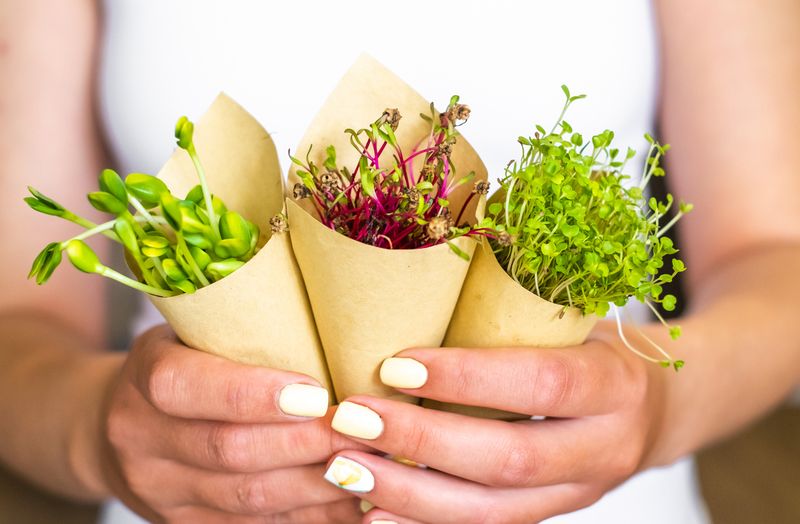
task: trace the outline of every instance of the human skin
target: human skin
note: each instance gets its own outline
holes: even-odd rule
[[[800,4],[792,1],[748,2],[673,0],[658,3],[662,50],[661,116],[663,139],[673,146],[667,157],[670,180],[678,197],[696,206],[682,225],[681,236],[690,308],[680,321],[684,335],[674,342],[660,325],[644,325],[643,330],[687,366],[677,373],[651,365],[625,349],[610,322],[601,322],[584,345],[562,349],[411,349],[398,354],[424,363],[429,373],[424,387],[399,391],[421,397],[551,417],[545,421],[503,422],[476,419],[367,396],[346,399],[370,408],[381,417],[383,429],[378,438],[353,440],[429,465],[427,470],[406,467],[372,454],[345,451],[339,454],[368,467],[375,479],[375,489],[358,495],[379,507],[364,516],[363,523],[382,518],[398,522],[529,523],[585,507],[639,470],[670,463],[744,427],[780,403],[800,381],[800,185],[796,162],[796,138],[800,133]]]
[[[308,420],[282,414],[276,401],[285,384],[317,384],[312,378],[297,374],[237,364],[181,345],[165,325],[138,338],[128,354],[106,352],[103,329],[106,309],[104,282],[64,267],[41,289],[24,279],[32,256],[48,240],[70,238],[75,227],[56,220],[35,220],[22,201],[25,185],[45,188],[65,203],[80,203],[96,186],[96,175],[105,163],[93,105],[94,56],[99,30],[97,5],[87,0],[1,0],[0,5],[0,188],[4,196],[0,219],[5,234],[0,246],[0,409],[0,461],[40,487],[75,500],[98,501],[115,495],[151,522],[353,522],[361,518],[357,499],[322,480],[325,462],[331,454],[353,444],[330,429],[330,416]],[[101,257],[109,250],[105,244],[96,245]]]
[[[800,120],[798,105],[798,5],[790,0],[775,0],[768,10],[763,3],[675,0],[659,5],[663,42],[662,122],[665,140],[674,146],[667,159],[676,194],[697,206],[682,230],[691,308],[681,323],[685,336],[673,344],[658,327],[644,329],[688,365],[677,374],[646,364],[624,350],[604,323],[585,346],[560,350],[512,348],[505,352],[410,350],[406,353],[428,366],[429,382],[413,394],[558,417],[544,422],[515,424],[458,418],[366,396],[350,399],[380,412],[386,428],[380,438],[358,444],[329,430],[331,415],[309,422],[273,422],[274,388],[298,376],[264,370],[255,372],[182,347],[164,327],[138,340],[129,355],[107,355],[101,330],[105,309],[102,280],[61,270],[46,287],[34,290],[20,278],[30,261],[18,253],[35,253],[46,240],[68,237],[72,229],[50,219],[36,222],[37,232],[14,225],[30,223],[30,213],[16,198],[0,207],[5,239],[0,244],[0,420],[14,420],[0,426],[0,460],[39,485],[74,499],[98,500],[113,493],[153,521],[266,521],[245,512],[269,513],[289,507],[266,507],[274,494],[288,496],[295,509],[268,517],[279,522],[358,521],[353,498],[321,481],[322,461],[339,452],[366,464],[376,476],[376,489],[362,496],[380,507],[363,517],[365,523],[380,517],[405,522],[528,522],[587,505],[636,471],[676,459],[744,426],[777,404],[800,378],[796,295],[800,262],[800,187],[791,156]],[[91,82],[98,21],[92,2],[67,0],[0,0],[0,194],[15,194],[27,184],[45,186],[65,201],[78,202],[92,189],[104,157],[94,124]],[[367,445],[413,457],[442,471],[414,470],[364,452]],[[234,481],[256,471],[263,476],[252,490],[218,490],[220,474]],[[192,389],[160,392],[158,376],[182,376]],[[293,479],[294,490],[276,489],[268,478]],[[226,440],[198,418],[215,420]],[[218,390],[202,370],[214,366]],[[209,397],[245,403],[218,406]],[[208,449],[225,449],[213,464]],[[234,421],[219,420],[236,413],[247,415]],[[273,384],[273,391],[254,387],[253,383]],[[481,479],[474,475],[476,460],[482,465]]]

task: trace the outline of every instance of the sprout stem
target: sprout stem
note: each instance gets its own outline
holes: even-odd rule
[[[621,320],[620,316],[619,309],[616,305],[612,305],[616,321],[618,334],[624,345],[631,351],[638,356],[650,362],[655,363],[660,363],[660,361],[641,352],[634,347],[627,339],[624,334]]]
[[[175,296],[179,293],[178,292],[160,289],[155,287],[144,284],[128,277],[108,267],[103,266],[99,273],[101,275],[137,290],[156,296],[165,298]]]
[[[201,270],[185,242],[183,236],[179,233],[177,233],[177,237],[178,247],[181,251],[181,255],[185,258],[196,277],[203,286],[207,286],[211,284]],[[177,251],[175,255],[178,255]]]
[[[204,169],[200,161],[193,143],[191,143],[187,149],[186,149],[193,163],[200,181],[207,213],[211,224],[213,233],[216,239],[219,239],[219,220],[213,208],[212,197],[208,187]]]
[[[98,227],[98,224],[77,215],[69,211],[65,211],[61,216],[61,218],[74,223],[89,230],[91,230]],[[107,237],[119,243],[119,240],[115,234],[107,229],[101,232]]]

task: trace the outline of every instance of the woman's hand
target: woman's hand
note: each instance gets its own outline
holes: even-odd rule
[[[113,492],[142,516],[157,522],[353,522],[361,518],[357,498],[323,481],[324,462],[333,454],[354,444],[331,430],[326,397],[317,387],[293,399],[284,387],[293,384],[319,385],[311,378],[299,374],[239,364],[182,346],[168,327],[162,325],[139,338],[111,392],[106,411],[107,479]],[[320,418],[291,416],[283,412],[280,407],[297,412],[298,400],[302,411]]]
[[[360,471],[362,481],[348,484],[346,473],[359,466],[340,459],[332,461],[327,476],[335,485],[344,479],[343,489],[351,488],[378,508],[370,512],[363,522],[385,519],[401,522],[528,523],[585,507],[651,461],[652,442],[659,425],[662,397],[653,377],[671,372],[646,363],[626,350],[614,347],[612,335],[606,337],[607,342],[597,339],[578,347],[562,349],[418,349],[401,352],[398,357],[415,360],[427,368],[427,382],[415,389],[399,389],[405,393],[441,401],[488,407],[553,418],[513,422],[479,419],[366,396],[352,397],[348,401],[370,409],[366,410],[343,402],[333,420],[334,428],[380,450],[427,465],[429,469],[411,468],[374,455],[350,450],[338,454],[368,469],[374,478],[373,487],[366,472]],[[389,384],[414,386],[426,376],[420,366],[411,362],[412,372],[402,371]],[[389,359],[383,369],[398,363],[408,370],[409,362]]]

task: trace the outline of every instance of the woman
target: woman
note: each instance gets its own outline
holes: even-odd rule
[[[623,2],[409,2],[392,6],[342,2],[168,2],[121,0],[106,3],[106,19],[90,0],[7,0],[1,4],[0,93],[3,250],[0,307],[0,415],[0,459],[44,488],[74,499],[101,500],[113,495],[144,517],[155,522],[534,522],[589,506],[630,476],[655,466],[665,466],[751,422],[781,401],[800,379],[800,327],[796,321],[800,291],[800,183],[793,164],[794,138],[800,134],[800,11],[797,2],[662,1],[653,6],[634,0]],[[410,350],[399,354],[423,363],[430,378],[414,395],[550,416],[546,422],[516,424],[459,418],[371,397],[347,399],[379,414],[380,436],[368,441],[330,429],[335,407],[320,419],[302,420],[281,413],[276,400],[283,386],[301,379],[294,373],[241,366],[183,347],[165,326],[137,338],[128,354],[102,353],[107,306],[101,281],[63,269],[46,288],[33,289],[21,277],[42,242],[69,236],[70,228],[51,220],[36,221],[20,202],[25,184],[46,188],[67,202],[79,202],[106,161],[102,130],[122,171],[155,171],[170,151],[162,131],[179,113],[198,114],[217,91],[225,89],[263,121],[283,150],[294,145],[320,102],[357,53],[370,52],[432,100],[445,100],[456,89],[474,110],[466,135],[495,174],[514,155],[513,138],[530,130],[533,119],[555,118],[562,82],[591,96],[570,117],[576,129],[616,129],[619,143],[641,147],[640,136],[660,121],[676,194],[697,208],[681,233],[691,307],[681,322],[685,335],[675,344],[659,330],[645,325],[645,331],[689,363],[678,375],[649,365],[627,352],[607,324],[601,323],[584,346],[557,350],[512,348],[505,352]],[[689,461],[636,478],[596,505],[553,522],[703,522],[702,507],[693,499]],[[375,488],[354,495],[322,479],[328,462],[341,455],[371,471]],[[409,457],[433,469],[410,468],[385,459],[374,450]],[[378,507],[362,516],[356,495]]]

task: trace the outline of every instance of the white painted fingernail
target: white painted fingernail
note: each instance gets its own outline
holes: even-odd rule
[[[281,391],[279,397],[279,407],[285,414],[304,417],[321,417],[325,415],[329,406],[328,391],[324,388],[312,385],[304,384],[291,384],[284,387]]]
[[[359,463],[345,457],[339,456],[333,460],[324,475],[325,479],[336,486],[351,492],[364,493],[370,492],[374,487],[374,477],[368,469]]]
[[[376,506],[373,505],[373,504],[365,499],[361,499],[359,506],[362,513],[366,513]]]
[[[376,439],[383,431],[383,423],[381,418],[376,412],[365,406],[346,401],[338,406],[331,423],[333,429],[348,436],[370,440]]]
[[[427,382],[428,376],[428,370],[422,363],[414,359],[409,358],[393,357],[383,361],[380,370],[380,378],[383,384],[396,388],[413,389],[421,387]]]
[[[371,524],[398,524],[396,521],[379,519],[380,520],[374,520],[369,523]]]

